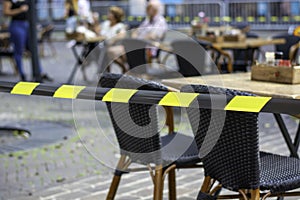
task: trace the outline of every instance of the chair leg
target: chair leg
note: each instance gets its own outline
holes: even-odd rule
[[[108,65],[106,69],[106,70],[109,74],[111,71],[111,65]]]
[[[121,177],[124,172],[123,170],[126,170],[130,164],[130,161],[125,159],[128,158],[124,155],[121,155],[121,156],[118,163],[117,168],[115,171],[115,173],[109,190],[108,194],[106,198],[106,200],[113,200],[116,194],[121,178]]]
[[[48,44],[51,50],[51,55],[54,56],[56,55],[56,50],[53,44],[52,43],[51,39],[49,42],[48,40]]]
[[[212,181],[211,177],[207,176],[206,176],[204,180],[201,188],[201,192],[205,193],[209,193],[209,191],[211,187],[211,179]]]
[[[258,189],[254,189],[256,190],[252,190],[251,193],[251,200],[259,200],[260,198],[260,190]]]
[[[81,66],[82,76],[83,74],[83,80],[85,81],[89,80],[87,78],[86,71],[85,71],[87,66],[83,63]]]
[[[45,57],[44,50],[44,43],[42,42],[39,47],[40,55],[41,57]]]
[[[121,174],[115,174],[114,176],[111,184],[110,187],[108,194],[106,198],[106,200],[113,200],[116,194],[121,178]]]
[[[122,60],[118,58],[119,59],[115,59],[114,62],[119,65],[122,70],[122,73],[126,73],[127,71],[126,66],[125,66],[123,61]]]
[[[239,200],[248,200],[247,194],[250,193],[248,191],[244,189],[240,189],[239,192]]]
[[[168,176],[169,192],[169,200],[176,200],[176,173],[175,169],[171,169],[173,170],[169,171]]]
[[[155,171],[155,175],[154,192],[153,196],[154,198],[152,199],[157,200],[162,200],[163,194],[163,169],[162,165],[158,165],[157,167],[156,165]]]
[[[146,49],[146,59],[147,63],[152,63],[152,54],[151,49]]]

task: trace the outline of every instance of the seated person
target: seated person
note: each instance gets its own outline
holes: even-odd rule
[[[156,41],[161,41],[163,38],[168,28],[168,26],[165,19],[160,13],[160,9],[161,5],[159,1],[150,1],[147,6],[146,10],[147,14],[147,17],[138,28],[133,32],[132,37],[142,39],[146,39]]]
[[[100,35],[100,30],[101,32],[99,18],[99,13],[97,12],[93,12],[92,15],[93,23],[88,23],[89,30],[91,30],[96,33],[97,36]]]
[[[155,41],[162,41],[168,28],[168,26],[165,19],[160,13],[161,4],[158,0],[154,0],[149,2],[146,9],[147,17],[141,24],[132,34],[132,38],[145,39]],[[150,58],[156,56],[157,52],[157,48],[152,48],[150,52],[147,52],[147,56]]]
[[[126,35],[126,25],[122,22],[124,15],[124,13],[122,9],[118,7],[112,6],[114,7],[110,7],[108,14],[107,20],[102,23],[100,27],[100,32],[99,34],[106,37],[106,42],[108,46],[107,51],[108,58],[115,61],[122,69],[123,73],[127,71],[125,64],[124,66],[125,61],[124,54],[125,51],[123,46],[121,45],[116,45],[116,42],[125,37]]]
[[[85,39],[91,39],[96,37],[97,35],[98,34],[93,31],[95,30],[91,30],[90,27],[89,23],[87,21],[81,20],[78,23],[78,24],[76,28],[76,33],[83,34]]]

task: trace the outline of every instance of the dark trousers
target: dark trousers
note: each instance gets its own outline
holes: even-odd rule
[[[24,73],[22,58],[25,48],[28,47],[29,41],[29,25],[28,21],[18,20],[12,20],[10,25],[9,29],[11,40],[14,46],[14,58],[16,62],[17,67],[20,75],[22,76],[26,75]]]

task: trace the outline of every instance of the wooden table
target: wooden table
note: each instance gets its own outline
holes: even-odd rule
[[[89,54],[99,43],[105,40],[105,37],[101,36],[98,36],[94,38],[85,38],[79,35],[79,37],[75,38],[76,34],[73,39],[69,35],[69,38],[67,35],[67,38],[72,40],[70,45],[73,53],[76,60],[76,62],[67,81],[68,84],[71,84],[74,78],[76,72],[78,68],[82,67],[82,65]],[[82,46],[82,49],[80,53],[79,54],[77,48],[78,46]]]
[[[8,32],[4,32],[0,33],[0,40],[7,39],[11,38],[10,37],[10,33]]]
[[[300,84],[295,84],[295,85],[276,83],[256,81],[251,81],[251,73],[231,73],[233,74],[211,75],[196,77],[181,78],[171,79],[166,79],[162,80],[162,83],[173,88],[179,89],[183,86],[189,84],[198,84],[207,85],[232,89],[249,92],[262,96],[266,96],[275,97],[285,98],[300,99]],[[284,121],[280,114],[273,114],[278,124],[282,134],[289,149],[292,157],[299,157],[297,152],[299,147],[300,141],[300,122],[295,137],[293,141]]]
[[[212,45],[217,48],[226,49],[243,49],[254,48],[258,48],[262,46],[270,45],[283,44],[285,43],[285,39],[273,39],[255,38],[246,38],[245,40],[239,41],[226,41],[213,43]]]
[[[183,85],[190,84],[200,84],[221,87],[249,92],[262,96],[266,96],[286,98],[300,99],[300,84],[289,85],[291,84],[284,84],[267,82],[257,81],[252,81],[250,72],[246,73],[238,73],[215,75],[210,75],[198,77],[191,77],[172,79],[166,79],[162,80],[162,83],[177,89],[180,89]]]

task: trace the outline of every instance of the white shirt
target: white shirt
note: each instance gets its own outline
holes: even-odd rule
[[[156,15],[151,22],[149,19],[150,18],[146,18],[139,27],[137,31],[137,38],[142,39],[144,39],[148,37],[146,36],[152,35],[155,39],[156,40],[161,40],[168,28],[168,26],[164,17],[160,15]]]
[[[81,19],[86,19],[90,22],[94,22],[93,21],[91,18],[91,13],[90,4],[89,0],[78,0],[78,14]]]
[[[118,23],[113,26],[110,26],[110,21],[106,20],[108,21],[104,21],[101,25],[101,28],[100,35],[107,37],[105,38],[110,38],[114,37],[118,34],[120,33],[124,33],[126,30],[126,26],[122,23]]]

